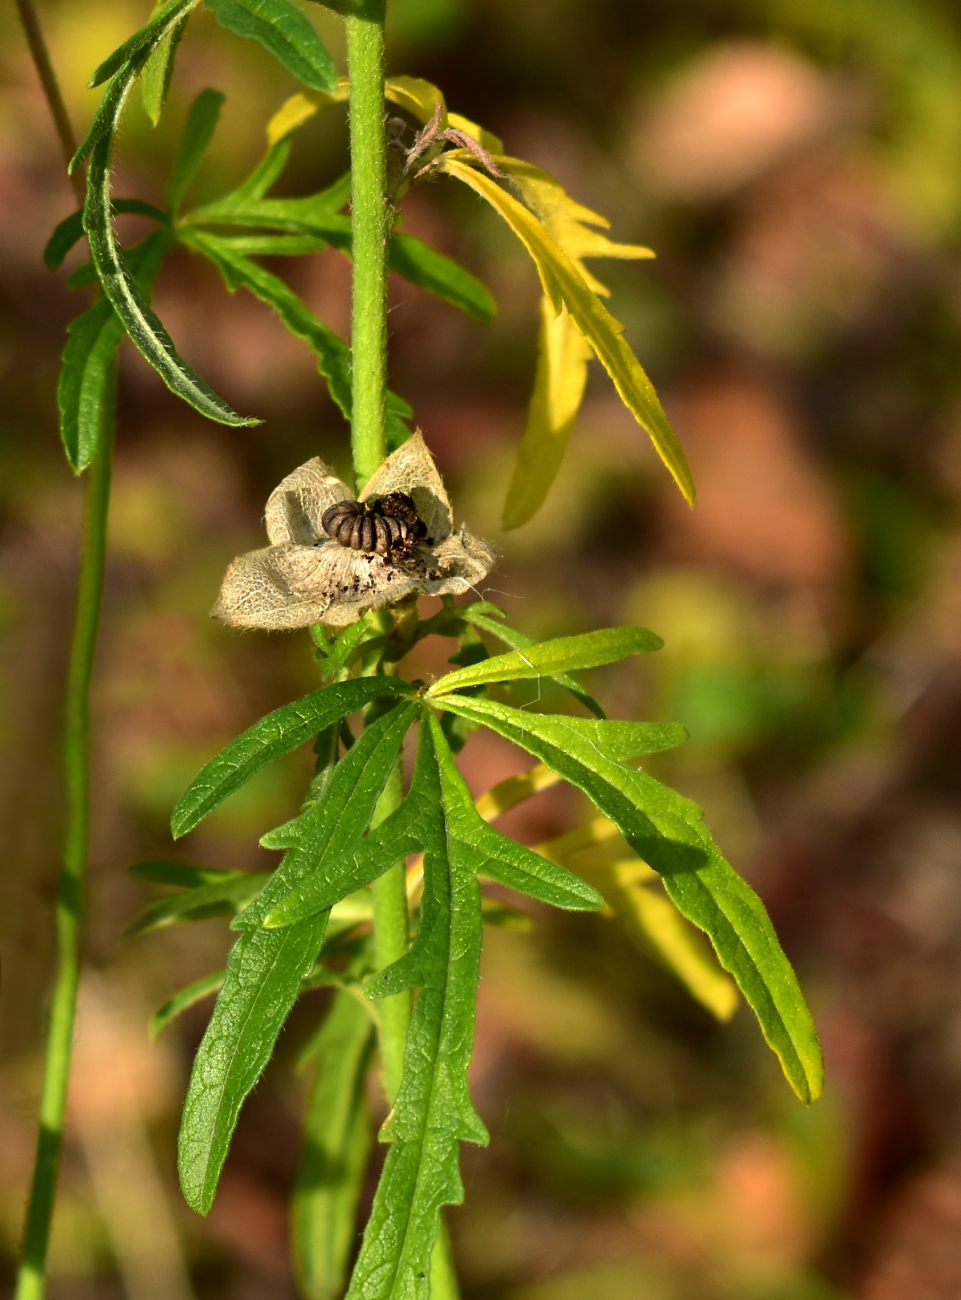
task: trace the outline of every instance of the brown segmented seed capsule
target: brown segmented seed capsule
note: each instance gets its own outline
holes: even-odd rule
[[[366,553],[375,553],[388,558],[391,554],[401,555],[412,550],[416,543],[424,538],[426,530],[418,515],[413,501],[406,493],[391,493],[371,502],[343,501],[331,506],[322,517],[322,526],[332,540],[345,547]]]

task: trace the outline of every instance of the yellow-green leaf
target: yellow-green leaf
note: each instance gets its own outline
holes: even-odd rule
[[[568,255],[562,251],[538,217],[457,151],[442,156],[437,167],[463,182],[488,201],[519,237],[535,263],[546,296],[557,315],[566,306],[572,319],[610,375],[622,400],[651,438],[655,448],[687,501],[693,504],[696,489],[682,449],[652,385],[623,336],[623,327],[607,310]]]
[[[739,1002],[735,984],[721,969],[709,950],[667,897],[647,886],[658,879],[655,872],[637,855],[613,823],[601,816],[561,837],[539,846],[536,851],[584,878],[602,894],[608,906],[640,949],[653,952],[701,1004],[722,1022],[731,1018]]]
[[[555,316],[546,297],[541,303],[539,348],[535,384],[503,512],[503,528],[514,529],[529,521],[541,507],[562,463],[572,428],[582,400],[587,378],[587,363],[593,351],[565,309]]]
[[[545,301],[542,305],[537,371],[528,416],[504,510],[503,525],[508,530],[528,522],[541,507],[561,465],[571,431],[583,398],[591,349],[565,310],[555,317]],[[535,213],[559,248],[569,257],[594,292],[607,297],[609,290],[584,267],[583,258],[601,256],[628,259],[653,258],[653,252],[644,246],[615,243],[592,227],[610,228],[607,219],[575,201],[552,175],[527,162],[498,154],[494,160],[498,168],[508,174],[529,208]]]
[[[533,795],[555,784],[561,779],[541,762],[527,772],[502,780],[474,802],[480,817],[489,822]]]
[[[441,110],[441,128],[447,127],[447,110],[443,93],[433,84],[423,79],[406,76],[389,78],[385,84],[385,94],[386,98],[425,124],[431,121],[439,104]]]
[[[426,125],[431,120],[437,105],[441,104],[441,129],[449,126],[464,132],[479,142],[486,152],[500,154],[504,145],[498,137],[478,124],[457,113],[448,113],[443,94],[435,85],[423,79],[404,76],[387,79],[385,86],[385,97]],[[333,93],[309,90],[295,94],[286,101],[268,123],[267,132],[269,143],[273,145],[298,128],[318,112],[347,99],[349,84],[346,78],[340,78]],[[602,217],[598,223],[604,224]]]
[[[448,111],[448,118],[449,126],[461,131],[475,139],[489,154],[501,154],[503,150],[503,143],[501,139],[483,127],[458,113]]]
[[[573,261],[595,293],[607,296],[609,291],[582,265],[584,257],[605,257],[631,260],[652,259],[656,254],[645,246],[616,243],[592,227],[610,228],[609,220],[572,199],[553,176],[530,163],[498,153],[493,160],[511,179],[519,190],[525,202],[542,222],[557,245]]]
[[[144,108],[154,127],[158,126],[172,75],[175,54],[186,24],[185,18],[179,26],[169,31],[149,57],[141,74],[141,87]],[[150,18],[154,18],[163,6],[163,0],[158,1]]]
[[[272,117],[267,126],[268,142],[273,145],[298,128],[318,112],[323,111],[337,103],[346,102],[349,92],[348,78],[340,78],[334,91],[330,93],[308,90],[292,95]],[[437,87],[423,79],[403,76],[386,80],[385,97],[425,124],[431,120],[438,103],[442,109],[441,127],[446,127],[448,123],[445,101],[442,93]],[[496,138],[488,135],[488,139],[497,143]]]
[[[267,124],[267,136],[269,144],[273,146],[297,129],[318,112],[326,109],[337,103],[346,101],[348,93],[348,81],[344,78],[339,78],[335,91],[329,92],[310,90],[300,92],[288,98]]]

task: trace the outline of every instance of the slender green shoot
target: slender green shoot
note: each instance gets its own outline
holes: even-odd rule
[[[99,624],[106,553],[113,436],[115,375],[109,384],[99,448],[88,472],[86,510],[76,612],[67,680],[63,753],[66,807],[63,853],[56,912],[57,967],[50,1018],[40,1109],[40,1127],[15,1300],[40,1300],[44,1291],[46,1263],[61,1153],[80,969],[82,898],[89,840],[89,692]]]
[[[387,194],[384,74],[384,34],[385,0],[366,0],[358,13],[346,16],[352,187],[351,199],[353,275],[352,288],[352,450],[356,485],[359,490],[385,459],[388,250],[392,208]],[[403,956],[409,943],[405,864],[400,861],[373,884],[375,962],[380,970]],[[399,1089],[411,1009],[409,989],[381,1000],[379,1010],[380,1051],[385,1089],[392,1105]],[[456,1300],[459,1291],[443,1224],[432,1256],[431,1289],[441,1300]],[[379,803],[375,819],[379,823],[398,807],[404,794],[399,763]]]
[[[365,0],[356,13],[346,17],[352,186],[351,198],[353,277],[352,347],[353,363],[353,401],[352,444],[355,475],[360,489],[386,456],[385,420],[388,248],[390,209],[386,186],[386,153],[384,75],[384,26],[385,0]]]
[[[37,71],[45,98],[49,107],[67,167],[76,152],[77,144],[74,132],[50,57],[38,15],[32,0],[16,0],[17,8],[26,36],[31,56]],[[82,171],[78,168],[69,177],[78,205],[82,207],[85,199],[85,185]]]

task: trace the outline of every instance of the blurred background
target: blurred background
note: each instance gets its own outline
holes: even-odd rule
[[[391,385],[412,403],[463,517],[504,552],[487,592],[522,630],[540,636],[636,621],[665,638],[660,654],[595,673],[587,682],[613,715],[680,720],[692,739],[656,770],[702,803],[722,847],[763,896],[814,1009],[828,1061],[825,1098],[808,1110],[793,1098],[746,1008],[720,1026],[609,920],[536,911],[530,930],[487,932],[473,1086],[493,1144],[464,1152],[467,1205],[449,1215],[466,1300],[946,1300],[961,1294],[961,16],[940,0],[390,0],[391,69],[437,81],[453,108],[481,122],[611,220],[613,238],[653,245],[655,263],[592,263],[675,422],[700,487],[690,513],[598,367],[550,501],[531,525],[507,535],[497,525],[533,374],[538,285],[519,243],[473,196],[444,182],[421,187],[406,200],[406,227],[467,263],[494,291],[500,315],[484,328],[404,283],[393,286]],[[87,966],[49,1292],[54,1300],[293,1297],[286,1214],[306,1085],[291,1063],[326,1006],[323,992],[303,998],[242,1118],[213,1213],[202,1221],[181,1204],[174,1176],[175,1133],[190,1060],[210,1008],[202,1003],[151,1045],[145,1021],[175,989],[222,965],[229,935],[222,919],[129,940],[122,935],[152,893],[124,869],[150,855],[263,871],[275,862],[256,838],[296,811],[310,767],[305,753],[265,771],[174,853],[165,826],[172,803],[202,762],[259,715],[316,685],[307,636],[230,633],[206,617],[227,561],[261,542],[263,501],[283,475],[316,453],[347,467],[347,433],[305,350],[250,296],[229,297],[212,269],[178,252],[159,281],[155,304],[183,353],[234,406],[266,420],[258,429],[225,431],[187,410],[125,344],[108,580],[95,686],[94,807]],[[42,246],[73,200],[11,0],[3,0],[0,61],[0,647],[0,1287],[9,1295],[33,1149],[60,828],[59,726],[83,497],[58,448],[55,385],[66,322],[89,301],[42,267]],[[259,47],[229,37],[200,9],[183,40],[167,113],[154,131],[136,98],[125,117],[115,193],[158,200],[190,99],[207,84],[229,95],[196,201],[236,184],[262,153],[264,122],[296,87]],[[149,0],[47,0],[39,6],[76,129],[82,134],[100,94],[83,89],[92,66],[147,18]],[[336,109],[301,130],[284,190],[304,194],[344,169],[345,116]],[[347,335],[349,269],[333,250],[280,267],[316,312]],[[511,815],[509,830],[533,845],[578,823],[585,808],[555,788]],[[505,741],[474,736],[461,760],[475,793],[528,765]],[[417,671],[441,672],[450,643],[426,643]],[[342,60],[338,19],[304,6]]]

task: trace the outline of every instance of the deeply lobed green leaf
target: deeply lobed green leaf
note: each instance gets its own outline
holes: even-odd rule
[[[204,1214],[211,1206],[242,1103],[266,1066],[281,1028],[324,942],[328,912],[279,932],[262,929],[261,921],[277,894],[301,878],[320,870],[327,858],[340,856],[368,825],[414,711],[413,706],[402,702],[369,728],[342,761],[335,766],[322,797],[305,813],[302,838],[286,854],[272,880],[236,922],[241,931],[228,960],[226,979],[195,1060],[183,1112],[179,1145],[180,1181],[186,1201]],[[337,695],[337,686],[324,689]]]
[[[288,0],[205,0],[220,25],[236,35],[259,42],[292,73],[313,90],[333,91],[337,84],[337,73],[330,54],[307,17]]]
[[[581,721],[557,715],[538,715],[486,700],[449,695],[442,706],[490,727],[536,756],[565,779],[582,789],[623,834],[640,857],[660,874],[667,892],[679,911],[710,937],[722,965],[732,974],[758,1018],[764,1037],[778,1056],[787,1078],[801,1099],[809,1102],[817,1098],[823,1086],[823,1064],[814,1025],[797,981],[760,899],[721,855],[702,821],[698,806],[639,771],[613,759],[580,731]]]
[[[320,730],[365,706],[378,696],[410,694],[412,688],[406,683],[390,677],[372,677],[326,686],[267,715],[234,740],[205,766],[181,797],[171,815],[171,828],[175,840],[190,831],[227,797],[240,787],[262,767],[310,740]]]
[[[68,462],[75,473],[82,473],[93,462],[112,411],[115,355],[124,334],[124,326],[108,300],[100,300],[68,326],[68,340],[63,353],[57,391],[61,439]],[[162,230],[154,233],[131,251],[131,266],[144,299],[148,297],[169,245],[169,236]]]
[[[179,355],[167,332],[147,303],[119,247],[111,221],[110,179],[112,147],[131,88],[151,53],[180,22],[198,0],[171,0],[120,52],[99,69],[116,68],[85,139],[71,161],[71,170],[89,155],[84,224],[92,256],[102,288],[135,345],[171,389],[207,417],[229,425],[245,425],[258,422],[241,417],[219,398]]]
[[[437,699],[461,688],[504,681],[528,679],[608,664],[632,655],[657,650],[664,644],[660,637],[645,629],[622,626],[533,644],[525,649],[487,659],[482,662],[448,673],[433,683],[427,693],[427,699]]]
[[[415,783],[424,802],[432,808],[433,825],[424,865],[424,892],[419,933],[407,955],[381,973],[367,989],[367,996],[382,997],[412,986],[421,989],[411,1018],[400,1090],[381,1137],[391,1143],[348,1292],[348,1300],[395,1300],[428,1297],[431,1254],[437,1236],[441,1207],[462,1202],[464,1192],[458,1168],[460,1141],[487,1143],[487,1131],[470,1100],[466,1074],[473,1048],[475,1008],[482,933],[480,893],[473,870],[461,858],[446,833],[441,765],[453,764],[437,721],[431,715],[422,722]]]
[[[197,174],[207,149],[212,139],[226,97],[222,92],[206,87],[196,98],[191,106],[166,188],[165,195],[168,211],[175,217],[189,186]]]
[[[514,650],[524,650],[535,644],[535,639],[510,627],[500,619],[504,618],[501,611],[496,610],[498,617],[492,617],[490,613],[480,607],[484,602],[476,602],[461,609],[460,614],[465,620],[491,633]],[[554,673],[552,679],[571,693],[593,713],[601,719],[605,716],[604,711],[594,698],[568,673]]]
[[[297,923],[326,910],[348,893],[370,884],[401,858],[416,852],[441,852],[458,855],[459,863],[551,905],[573,910],[594,909],[604,904],[599,893],[581,879],[495,830],[480,816],[451,756],[446,739],[436,742],[434,716],[428,710],[422,720],[418,759],[410,792],[399,808],[340,858],[330,858],[321,869],[299,880],[284,892],[275,887],[235,924],[251,925],[262,912],[266,926],[275,928]]]

